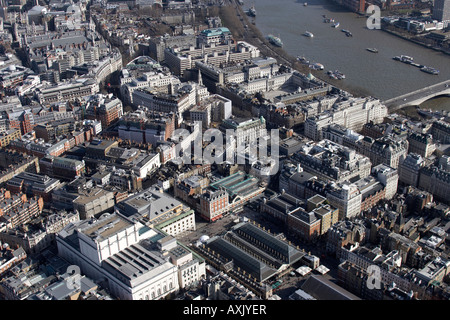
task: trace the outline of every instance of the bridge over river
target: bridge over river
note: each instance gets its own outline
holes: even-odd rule
[[[388,107],[389,112],[393,112],[404,107],[409,106],[417,106],[426,101],[432,98],[445,95],[450,97],[450,79],[442,82],[411,92],[382,102]]]

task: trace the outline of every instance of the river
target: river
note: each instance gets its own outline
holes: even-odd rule
[[[255,25],[264,35],[273,34],[280,37],[283,42],[283,49],[292,56],[303,56],[313,62],[324,64],[324,72],[331,70],[338,70],[345,74],[346,78],[339,81],[344,81],[346,86],[380,99],[385,100],[446,80],[450,78],[450,56],[421,46],[395,36],[381,30],[371,30],[366,27],[366,18],[351,12],[328,0],[307,0],[308,5],[304,7],[304,1],[292,0],[244,0],[243,10],[248,9],[251,5],[255,6],[257,13],[255,20]],[[415,62],[436,68],[440,71],[439,75],[433,75],[422,72],[418,68],[393,60],[393,56],[402,55],[412,56]],[[421,104],[421,108],[431,108],[435,110],[450,110],[450,97],[440,97]],[[331,23],[323,23],[323,14],[341,24],[338,28],[333,28]],[[346,29],[352,32],[353,37],[348,37],[340,29]],[[310,38],[303,35],[306,30],[313,33],[314,37]],[[369,52],[365,48],[378,48],[378,53]]]

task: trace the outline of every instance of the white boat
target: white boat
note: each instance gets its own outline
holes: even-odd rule
[[[435,75],[438,75],[439,74],[439,70],[436,69],[432,67],[425,66],[420,69],[420,70],[427,73]]]
[[[346,75],[341,72],[337,70],[335,70],[334,73],[336,75],[337,79],[342,80],[340,79],[345,79],[346,77],[344,76]]]
[[[316,70],[323,70],[324,68],[324,66],[322,64],[318,63],[313,63],[309,65],[309,68]]]
[[[271,34],[269,34],[267,38],[271,44],[272,44],[276,46],[281,47],[283,46],[283,43],[280,38],[275,36]]]
[[[307,37],[311,37],[311,38],[315,36],[311,33],[312,32],[306,31],[303,35]]]
[[[330,78],[337,80],[340,80],[345,79],[345,75],[341,72],[337,70],[333,71],[328,71],[327,74],[328,74]]]
[[[309,64],[309,59],[308,61],[305,57],[301,56],[297,56],[297,61],[299,61],[301,63],[305,64]]]

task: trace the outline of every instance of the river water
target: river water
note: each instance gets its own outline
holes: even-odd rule
[[[292,56],[303,56],[313,62],[324,64],[324,72],[331,70],[338,70],[346,75],[345,85],[380,99],[384,100],[398,96],[445,80],[450,79],[450,56],[421,46],[395,36],[381,30],[369,30],[366,26],[366,18],[351,12],[327,0],[244,0],[244,11],[253,4],[258,12],[254,23],[264,35],[273,34],[280,37],[283,42],[283,49]],[[433,75],[422,72],[418,68],[393,60],[393,56],[402,55],[412,56],[415,62],[436,68],[440,71],[439,75]],[[421,107],[430,108],[437,110],[450,110],[450,97],[441,97],[421,104]],[[338,28],[333,28],[331,23],[323,23],[323,14],[341,24]],[[353,37],[348,37],[340,29],[346,29],[352,32]],[[314,37],[310,38],[303,35],[305,31],[313,32]],[[371,53],[365,48],[377,48],[379,53]],[[304,1],[309,5],[304,7]]]

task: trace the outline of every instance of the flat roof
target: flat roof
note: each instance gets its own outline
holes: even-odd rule
[[[167,194],[163,193],[151,188],[135,195],[130,198],[125,200],[120,203],[119,207],[124,209],[120,211],[127,216],[137,214],[148,217],[150,221],[151,220],[155,219],[168,212],[173,210],[178,207],[183,206],[181,202]]]
[[[93,225],[89,226],[81,231],[84,234],[89,237],[94,238],[100,237],[106,239],[115,234],[133,225],[132,223],[119,216],[114,213],[107,217],[96,221]]]

